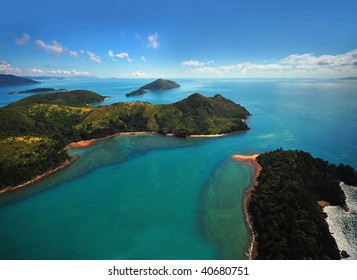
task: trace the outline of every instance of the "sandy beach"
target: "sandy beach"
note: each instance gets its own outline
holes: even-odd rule
[[[66,151],[67,150],[74,148],[85,148],[90,146],[94,144],[95,142],[111,138],[121,135],[129,135],[148,134],[155,134],[152,132],[122,132],[100,138],[85,140],[80,141],[71,143],[66,146],[64,150]]]
[[[246,189],[244,197],[244,210],[247,224],[250,230],[251,234],[251,239],[249,248],[247,254],[249,258],[250,259],[254,259],[256,258],[258,253],[257,249],[256,234],[253,229],[252,219],[248,211],[248,204],[252,195],[254,188],[258,186],[258,181],[257,179],[262,169],[262,168],[256,160],[256,158],[260,155],[258,154],[253,154],[249,156],[241,155],[236,154],[232,156],[232,159],[238,161],[247,162],[253,165],[255,170],[252,180],[252,184]]]
[[[228,134],[213,134],[209,135],[190,135],[189,138],[213,138],[226,136]]]
[[[122,132],[118,133],[108,136],[100,138],[85,140],[80,141],[71,143],[65,147],[65,151],[74,148],[85,148],[90,146],[94,144],[95,142],[115,137],[121,135],[130,135],[147,134],[151,134],[160,135],[159,133],[147,131],[142,131],[144,132]],[[191,135],[187,137],[189,138],[213,138],[226,136],[228,134],[213,134],[211,135]],[[174,137],[175,135],[171,133],[167,134],[162,136]]]

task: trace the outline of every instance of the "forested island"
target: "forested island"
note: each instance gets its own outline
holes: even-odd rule
[[[57,90],[53,88],[33,88],[35,89],[30,89],[22,91],[15,91],[7,93],[9,94],[15,94],[32,93],[50,93],[60,91],[65,91],[65,89],[61,89]]]
[[[180,85],[173,81],[162,79],[161,78],[143,86],[138,89],[126,94],[127,97],[145,94],[147,90],[157,91],[162,90],[168,90],[180,87]]]
[[[341,181],[349,185],[357,185],[357,171],[350,166],[341,164],[337,166],[319,158],[314,158],[308,153],[301,151],[285,151],[280,149],[260,155],[255,159],[262,168],[258,180],[258,186],[255,187],[248,205],[248,213],[250,214],[256,242],[256,259],[271,259],[275,260],[286,259],[341,259],[341,254],[336,243],[329,230],[326,220],[326,215],[322,210],[322,205],[330,205],[341,206],[348,212],[344,193],[340,186]]]
[[[30,79],[22,77],[20,77],[10,74],[0,74],[0,86],[13,86],[31,84],[39,84],[40,82]]]
[[[123,132],[153,132],[165,135],[169,134],[181,138],[185,138],[191,135],[205,135],[220,134],[248,130],[245,120],[250,114],[245,108],[219,95],[212,97],[206,97],[196,93],[181,101],[166,105],[154,105],[144,102],[122,102],[104,106],[95,106],[89,105],[102,102],[105,97],[90,91],[82,90],[70,91],[33,95],[10,104],[0,109],[0,168],[0,189],[13,187],[28,181],[39,175],[49,171],[68,161],[69,157],[64,149],[70,143],[84,140],[101,138]]]

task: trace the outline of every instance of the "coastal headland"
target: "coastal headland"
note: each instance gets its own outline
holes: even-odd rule
[[[247,224],[252,232],[251,243],[248,254],[251,259],[269,259],[273,260],[288,259],[295,259],[299,260],[308,259],[339,259],[343,256],[337,245],[335,240],[330,231],[322,208],[327,205],[339,206],[347,210],[346,197],[340,185],[341,181],[355,186],[357,182],[357,173],[355,169],[348,165],[341,164],[335,165],[321,159],[312,157],[309,153],[303,151],[279,149],[258,155],[247,156],[237,155],[232,159],[252,163],[255,169],[251,186],[246,190],[244,202]]]
[[[245,155],[236,154],[232,156],[232,160],[239,161],[248,163],[253,166],[254,170],[252,174],[252,181],[249,187],[245,190],[243,202],[244,212],[247,225],[250,231],[250,243],[247,252],[247,256],[251,259],[255,259],[258,253],[257,249],[256,238],[256,234],[253,227],[253,223],[251,215],[249,214],[248,207],[252,194],[259,183],[258,180],[259,175],[262,169],[261,165],[257,162],[257,158],[260,154],[253,154],[249,156]]]
[[[0,148],[3,152],[0,156],[0,163],[3,168],[0,171],[0,189],[10,190],[33,180],[43,174],[50,173],[69,159],[66,150],[70,148],[88,147],[96,141],[113,137],[122,134],[152,133],[185,139],[189,137],[217,137],[229,133],[249,130],[245,120],[250,114],[245,108],[220,95],[212,97],[206,97],[198,93],[194,93],[185,99],[171,104],[161,105],[155,105],[144,102],[122,102],[104,106],[94,106],[89,104],[100,103],[105,97],[90,91],[82,90],[69,91],[34,95],[19,100],[0,109],[0,118],[2,125],[0,129]]]

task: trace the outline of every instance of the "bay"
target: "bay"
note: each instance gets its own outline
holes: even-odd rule
[[[44,80],[43,87],[74,89],[88,89],[109,97],[103,104],[136,100],[159,104],[176,102],[197,91],[210,97],[218,93],[246,107],[253,114],[248,119],[249,131],[218,138],[179,140],[169,137],[149,135],[121,136],[98,142],[94,146],[80,150],[71,150],[70,154],[80,154],[80,159],[71,166],[32,186],[0,196],[1,245],[0,259],[216,259],[245,258],[245,251],[249,237],[243,218],[241,203],[244,189],[250,184],[251,166],[230,161],[230,156],[235,153],[245,154],[260,153],[278,148],[291,149],[301,149],[334,163],[342,162],[357,167],[357,81],[327,80],[251,80],[229,79],[175,79],[182,87],[171,91],[149,92],[143,96],[125,97],[125,93],[135,89],[150,81],[146,79],[74,79],[70,80]],[[0,88],[0,104],[3,106],[27,95],[7,95],[9,91],[39,87],[33,86]]]

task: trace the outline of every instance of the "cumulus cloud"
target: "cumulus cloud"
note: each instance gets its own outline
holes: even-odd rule
[[[22,46],[27,44],[30,40],[31,39],[29,34],[25,33],[20,37],[15,39],[14,41],[16,45]]]
[[[148,36],[148,42],[147,46],[148,48],[152,48],[156,49],[160,46],[159,39],[159,35],[157,32],[153,34]]]
[[[201,66],[206,65],[202,62],[200,62],[196,60],[187,60],[189,61],[184,61],[180,64],[183,66]]]
[[[51,70],[46,73],[58,75],[63,75],[86,76],[91,75],[91,73],[87,72],[83,72],[75,70]]]
[[[218,67],[214,68],[216,67],[199,67],[201,68],[196,68],[190,71],[190,72],[200,74],[215,74],[222,75],[224,72]]]
[[[210,60],[206,62],[202,62],[195,60],[187,60],[189,61],[184,61],[180,64],[183,66],[202,66],[214,64],[214,60]]]
[[[111,50],[108,51],[108,55],[112,60],[112,61],[116,62],[119,61],[115,58],[119,58],[122,59],[126,58],[129,63],[133,62],[133,59],[130,58],[128,53],[126,52],[115,53]]]
[[[78,52],[76,51],[69,51],[69,55],[72,57],[78,57]]]
[[[28,69],[28,73],[29,72],[32,74],[42,74],[45,72],[43,70],[36,68],[31,68],[33,69]]]
[[[134,72],[121,74],[117,75],[117,77],[124,78],[145,78],[152,77],[154,76],[148,73],[142,72],[141,72],[137,70],[137,71]]]
[[[357,66],[357,48],[351,51],[343,54],[333,55],[326,55],[316,56],[312,53],[300,54],[296,54],[290,55],[279,62],[282,64],[293,65],[302,67],[307,66],[322,67],[320,66],[331,67],[350,66],[354,67]]]
[[[60,56],[63,51],[64,53],[65,49],[60,43],[55,40],[52,41],[52,43],[45,43],[44,41],[40,40],[36,40],[35,43],[35,45],[47,52],[49,52],[53,54],[55,56]]]
[[[125,52],[122,52],[115,55],[120,58],[125,58],[129,57],[129,54]]]
[[[0,61],[0,71],[1,73],[12,74],[23,74],[23,71],[20,69],[15,67],[15,68],[9,63],[5,61]]]
[[[141,60],[144,62],[146,62],[146,60],[145,56],[141,56]]]
[[[201,62],[193,60],[185,61],[181,64],[184,66],[195,66],[197,67],[187,72],[201,74],[212,74],[236,76],[240,74],[255,76],[253,75],[272,77],[282,77],[286,76],[297,77],[339,77],[352,75],[353,76],[357,76],[357,49],[341,54],[333,55],[325,54],[320,56],[316,56],[312,53],[298,54],[292,54],[282,59],[276,63],[255,63],[247,62],[229,65],[225,65],[214,67],[207,67],[208,63]]]
[[[136,71],[136,72],[131,73],[131,76],[134,77],[142,78],[149,77],[149,74],[148,73]]]
[[[127,58],[127,61],[130,63],[132,63],[134,60],[130,58]]]
[[[16,68],[12,67],[11,64],[5,61],[0,61],[0,73],[14,74],[21,75],[29,75],[27,74],[36,75],[58,75],[79,76],[84,76],[93,75],[89,72],[83,71],[74,70],[76,69],[70,70],[44,70],[37,68],[24,69]]]
[[[89,59],[98,63],[102,63],[100,57],[89,51],[87,51],[87,53],[89,57]]]

